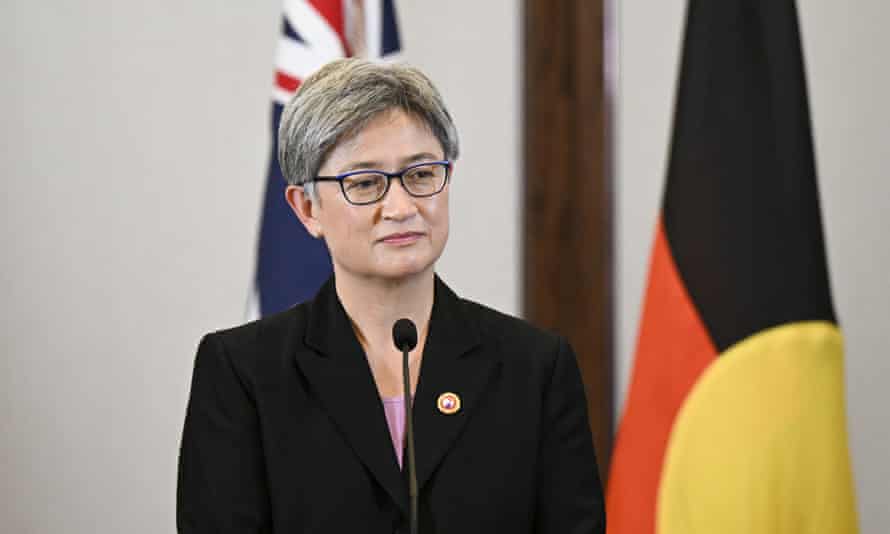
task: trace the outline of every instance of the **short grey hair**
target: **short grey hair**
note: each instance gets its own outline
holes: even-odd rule
[[[333,148],[359,131],[382,112],[400,109],[422,120],[441,144],[446,160],[456,160],[459,154],[458,135],[451,116],[437,90],[428,77],[416,68],[404,64],[375,62],[357,58],[348,58],[330,62],[306,79],[282,112],[278,133],[278,160],[285,179],[290,185],[303,185],[315,177]],[[315,198],[311,182],[306,188],[310,198]]]

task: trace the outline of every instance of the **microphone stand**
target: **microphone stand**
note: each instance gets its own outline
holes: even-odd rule
[[[408,476],[409,480],[410,514],[410,534],[418,534],[418,493],[416,469],[413,424],[413,413],[409,364],[409,351],[407,346],[403,352],[403,371],[404,403],[406,427],[406,439]]]

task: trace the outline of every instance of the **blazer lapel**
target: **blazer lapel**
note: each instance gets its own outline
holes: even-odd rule
[[[322,288],[314,300],[306,333],[306,343],[318,352],[297,351],[297,363],[333,420],[361,461],[402,510],[407,513],[407,488],[398,467],[383,409],[366,357],[354,333],[349,319],[338,298],[331,278]]]
[[[466,316],[465,305],[437,276],[435,290],[435,300],[421,366],[421,372],[414,400],[415,443],[418,487],[422,489],[457,438],[483,396],[485,387],[497,369],[499,361],[480,349],[481,337],[476,323]],[[444,393],[455,393],[460,399],[461,405],[458,412],[448,415],[438,409],[438,398]]]

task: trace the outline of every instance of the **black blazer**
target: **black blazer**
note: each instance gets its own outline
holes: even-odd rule
[[[177,526],[181,533],[390,533],[407,531],[408,501],[406,482],[398,466],[381,403],[367,361],[330,279],[313,300],[257,322],[205,336],[198,349],[181,445],[177,499]],[[421,534],[603,533],[605,529],[603,499],[587,416],[584,391],[574,354],[564,339],[542,332],[521,321],[459,297],[437,278],[433,309],[414,402],[414,417]],[[437,399],[445,391],[460,395],[461,410],[447,416],[437,409]]]

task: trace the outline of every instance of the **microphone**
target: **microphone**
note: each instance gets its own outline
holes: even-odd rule
[[[407,469],[409,484],[410,510],[410,534],[417,534],[418,510],[418,490],[417,485],[413,425],[413,413],[411,395],[411,387],[409,367],[409,352],[417,346],[417,330],[415,324],[409,319],[403,318],[396,321],[393,327],[393,340],[395,347],[403,353],[403,373],[404,405],[406,429]]]
[[[415,325],[410,319],[403,318],[396,321],[393,327],[393,341],[397,349],[403,352],[412,350],[416,347],[417,341],[417,331]]]

